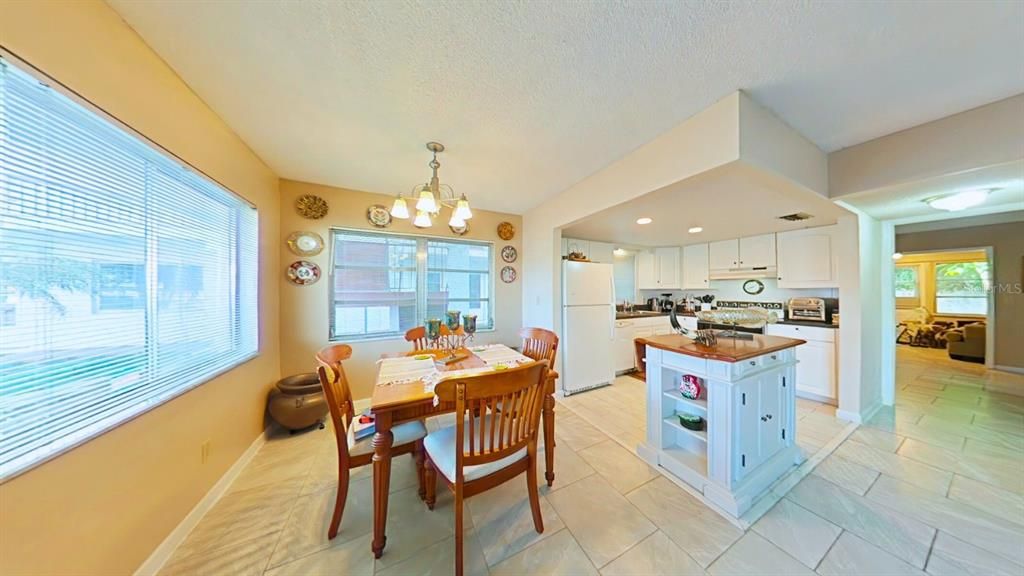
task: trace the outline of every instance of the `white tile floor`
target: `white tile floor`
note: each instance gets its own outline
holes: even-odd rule
[[[638,459],[629,449],[643,438],[643,382],[621,377],[612,387],[564,399],[557,410],[556,486],[541,488],[545,533],[534,533],[522,477],[467,501],[466,574],[820,574],[1024,574],[1024,398],[991,391],[989,387],[1024,386],[1024,377],[987,373],[981,366],[948,360],[942,350],[898,348],[897,403],[857,430],[746,531],[740,530]],[[334,494],[336,466],[332,436],[325,430],[271,440],[167,563],[161,574],[343,575],[451,574],[454,544],[451,496],[440,489],[436,509],[429,512],[417,498],[411,458],[400,457],[393,468],[388,545],[380,561],[370,554],[371,491],[369,466],[355,472],[341,532],[333,542],[325,539]],[[808,453],[817,452],[846,427],[828,406],[799,401],[798,444]]]

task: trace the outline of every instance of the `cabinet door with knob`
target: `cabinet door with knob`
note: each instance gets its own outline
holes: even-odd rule
[[[712,270],[729,270],[739,268],[739,239],[732,239],[709,243],[709,268]]]
[[[709,289],[709,248],[707,243],[684,246],[682,252],[682,289]]]
[[[739,268],[758,268],[763,267],[768,268],[776,266],[776,236],[775,233],[741,238],[739,240]]]
[[[784,389],[781,382],[784,376],[774,373],[759,378],[759,387],[760,411],[759,422],[761,426],[759,437],[759,455],[762,460],[768,460],[783,447],[782,430],[785,424],[785,416],[783,412],[784,400]]]
[[[744,479],[748,472],[756,468],[762,460],[761,455],[761,414],[759,402],[760,388],[760,382],[758,378],[751,378],[733,385],[733,432],[735,436],[735,450],[733,456],[733,468],[732,481],[736,483]]]

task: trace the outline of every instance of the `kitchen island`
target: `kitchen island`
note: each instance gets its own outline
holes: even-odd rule
[[[708,347],[682,335],[673,334],[636,338],[637,347],[645,348],[647,397],[647,440],[637,447],[638,454],[652,466],[659,466],[693,487],[725,513],[735,517],[742,515],[771,484],[802,460],[795,442],[796,347],[806,341],[783,337],[754,335],[752,340],[719,338],[716,345]],[[700,392],[696,398],[688,398],[679,391],[684,376],[696,377]],[[682,426],[679,415],[698,416],[704,420],[704,429],[694,430]]]

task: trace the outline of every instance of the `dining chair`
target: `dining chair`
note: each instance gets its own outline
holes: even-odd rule
[[[537,439],[547,368],[546,361],[539,361],[504,370],[442,380],[435,386],[435,394],[442,403],[454,403],[456,424],[430,433],[424,438],[426,499],[427,508],[434,509],[438,472],[454,496],[456,555],[455,575],[463,576],[463,503],[465,499],[490,489],[526,472],[527,491],[536,532],[543,533],[543,527],[537,482]],[[512,409],[492,410],[498,404]]]
[[[339,470],[339,479],[334,510],[327,538],[332,539],[337,535],[345,507],[349,485],[350,470],[371,463],[374,450],[372,445],[373,435],[356,441],[350,446],[347,430],[355,418],[354,405],[342,362],[351,357],[352,348],[344,343],[325,347],[317,352],[318,376],[328,404],[337,446]],[[425,498],[423,438],[427,435],[423,421],[413,421],[393,427],[393,456],[410,453],[414,459],[418,477],[420,498]]]
[[[409,329],[405,334],[405,340],[412,343],[414,351],[424,350],[428,348],[427,332],[425,326],[419,326]],[[446,325],[441,324],[439,333],[443,337],[452,335],[454,333]],[[464,328],[460,325],[454,332],[455,335],[465,335]]]
[[[545,446],[554,447],[556,443],[555,434],[554,400],[553,395],[558,374],[554,369],[559,339],[554,332],[541,328],[524,327],[520,330],[519,335],[522,340],[521,349],[522,354],[534,360],[546,360],[549,368],[547,379],[547,385],[552,394],[546,395],[542,409]],[[547,485],[552,487],[554,480],[554,450],[549,449],[545,451],[545,476]]]

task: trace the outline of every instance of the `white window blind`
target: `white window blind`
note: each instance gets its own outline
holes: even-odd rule
[[[0,387],[0,478],[9,476],[104,431],[254,356],[257,351],[257,213],[249,204],[183,166],[110,121],[43,84],[5,60],[0,60]]]
[[[446,310],[458,310],[464,314],[476,314],[478,330],[489,330],[494,326],[492,270],[493,248],[489,243],[466,241],[449,241],[386,233],[334,230],[332,236],[333,241],[331,340],[344,340],[399,337],[410,328],[421,325],[429,318],[444,319]]]

